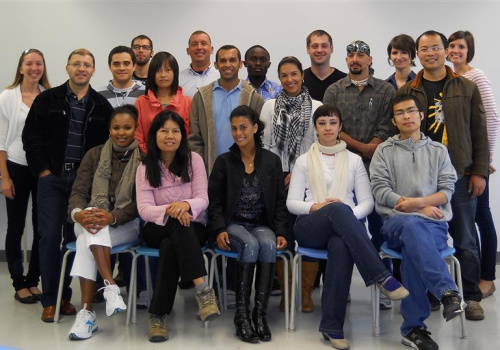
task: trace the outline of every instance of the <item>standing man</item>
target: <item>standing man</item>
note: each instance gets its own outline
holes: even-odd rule
[[[211,38],[205,31],[197,30],[190,35],[188,42],[187,54],[191,57],[191,62],[190,67],[180,72],[179,79],[179,83],[183,90],[184,95],[193,97],[197,91],[197,88],[208,84],[219,78],[219,74],[209,60],[214,49],[211,43]]]
[[[308,89],[311,96],[314,100],[322,101],[326,90],[330,85],[347,76],[347,74],[335,68],[330,66],[330,60],[334,50],[332,38],[325,30],[315,30],[307,36],[306,43],[306,49],[311,61],[311,67],[304,71],[304,84]]]
[[[456,255],[461,265],[464,295],[467,306],[465,313],[467,320],[484,320],[484,312],[480,304],[482,294],[479,288],[480,270],[480,262],[477,247],[477,233],[475,223],[475,216],[477,196],[481,195],[484,190],[488,173],[489,156],[485,114],[478,88],[473,82],[456,74],[451,68],[445,65],[448,49],[447,38],[441,33],[431,30],[424,33],[416,40],[417,54],[423,68],[414,79],[399,89],[398,94],[402,93],[415,95],[424,107],[425,117],[420,130],[432,139],[447,146],[451,161],[457,172],[458,180],[455,184],[455,192],[451,200],[453,218],[449,224],[449,232],[453,239]]]
[[[271,64],[269,52],[263,47],[259,45],[255,45],[246,50],[244,64],[247,69],[248,75],[246,81],[250,83],[256,90],[259,95],[266,101],[269,99],[275,99],[282,89],[282,86],[274,82],[268,80],[266,76],[269,68]]]
[[[140,96],[144,94],[144,85],[137,83],[133,80],[133,75],[136,69],[136,58],[134,52],[131,48],[124,46],[117,46],[108,54],[108,66],[113,78],[106,87],[99,88],[98,92],[107,99],[110,104],[115,108],[127,104],[135,105],[135,100]]]
[[[147,36],[141,34],[134,38],[131,43],[131,47],[136,57],[136,62],[137,66],[133,74],[133,80],[145,86],[149,67],[150,59],[154,56],[153,45],[152,40]]]
[[[238,73],[242,66],[241,54],[238,48],[232,45],[224,45],[217,51],[215,67],[219,72],[220,78],[209,84],[198,89],[193,99],[190,115],[190,134],[188,139],[191,150],[200,154],[204,160],[208,175],[210,175],[213,165],[217,156],[228,151],[234,141],[232,137],[229,117],[232,110],[240,105],[247,105],[260,114],[264,102],[262,98],[249,83],[238,78]]]
[[[29,168],[38,176],[38,216],[40,236],[39,248],[41,275],[43,290],[41,301],[44,308],[41,319],[45,322],[53,322],[55,313],[59,278],[62,260],[61,243],[61,232],[63,251],[67,243],[75,240],[73,225],[69,223],[67,216],[68,201],[77,170],[85,152],[91,148],[104,143],[108,137],[108,120],[113,110],[107,100],[90,87],[89,82],[94,72],[95,66],[94,56],[87,49],[77,49],[69,55],[66,68],[69,80],[60,86],[43,91],[35,100],[28,114],[22,136],[24,148]],[[69,286],[71,281],[69,274],[72,265],[70,262],[67,266],[60,313],[64,315],[73,315],[77,313],[70,301],[72,292]]]
[[[394,88],[388,83],[383,80],[375,78],[369,74],[373,59],[370,55],[370,46],[361,40],[356,40],[348,45],[346,62],[349,70],[348,76],[331,85],[325,92],[323,103],[336,105],[341,111],[343,126],[340,138],[345,141],[349,150],[361,156],[367,171],[372,157],[378,145],[394,134],[391,122],[390,105],[395,96]],[[375,210],[367,217],[369,231],[372,237],[372,242],[378,251],[383,241],[380,230],[383,222]],[[381,297],[381,308],[386,309],[391,308],[392,304],[389,299]]]

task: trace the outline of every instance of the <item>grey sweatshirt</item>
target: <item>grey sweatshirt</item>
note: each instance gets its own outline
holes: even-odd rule
[[[372,191],[375,198],[375,208],[378,214],[385,220],[394,215],[415,215],[431,220],[435,220],[417,212],[409,213],[404,213],[393,209],[401,196],[412,197],[425,197],[441,191],[449,201],[438,208],[443,211],[443,218],[436,221],[449,221],[452,217],[450,201],[454,190],[454,185],[457,180],[457,174],[451,163],[446,147],[421,134],[421,139],[416,142],[411,139],[400,140],[399,135],[389,138],[378,146],[371,162],[370,169],[370,176]]]

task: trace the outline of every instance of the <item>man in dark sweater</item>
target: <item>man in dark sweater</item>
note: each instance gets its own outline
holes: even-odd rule
[[[61,243],[64,251],[67,243],[75,240],[73,225],[68,222],[67,213],[68,202],[76,172],[85,152],[93,147],[104,143],[108,137],[108,121],[113,109],[107,100],[90,87],[89,82],[95,70],[95,62],[93,54],[85,49],[77,49],[69,55],[66,68],[69,80],[60,86],[44,91],[35,99],[26,120],[22,138],[29,168],[38,176],[38,220],[40,236],[39,251],[43,294],[41,298],[43,307],[42,322],[54,322],[58,284],[62,258]],[[67,266],[60,313],[64,315],[76,315],[75,307],[70,303],[71,293],[69,272],[72,264]]]

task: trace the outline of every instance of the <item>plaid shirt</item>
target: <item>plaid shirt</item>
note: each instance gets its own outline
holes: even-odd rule
[[[367,143],[375,137],[379,138],[384,141],[395,133],[391,122],[390,105],[395,96],[395,90],[391,85],[383,80],[370,76],[368,80],[368,85],[364,87],[361,92],[351,81],[350,77],[348,76],[333,84],[326,90],[323,103],[336,105],[339,109],[342,117],[343,131],[359,142]]]

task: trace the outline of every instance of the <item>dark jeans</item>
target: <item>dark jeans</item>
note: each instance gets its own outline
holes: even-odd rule
[[[206,275],[207,274],[204,264],[201,248],[205,243],[207,238],[207,231],[205,226],[199,223],[192,222],[189,228],[181,225],[178,220],[170,218],[164,227],[148,222],[143,229],[143,236],[146,244],[151,247],[159,249],[159,257],[157,267],[156,287],[150,305],[149,312],[158,315],[170,314],[174,302],[177,289],[177,285],[180,277],[182,281],[189,281]]]
[[[41,299],[43,307],[51,306],[56,304],[57,294],[63,253],[66,251],[66,244],[76,240],[74,232],[73,224],[69,223],[67,214],[68,204],[68,200],[71,193],[72,186],[76,176],[76,170],[64,171],[61,177],[51,174],[38,179],[38,221],[40,237],[39,247],[41,276],[42,280],[43,294]],[[70,272],[75,255],[71,254],[68,259],[63,290],[62,299],[71,300],[72,292],[70,287],[71,279]]]
[[[322,316],[319,331],[325,333],[343,336],[343,326],[345,318],[348,297],[351,281],[353,265],[355,263],[367,287],[390,274],[380,259],[363,226],[354,215],[350,207],[342,203],[332,203],[311,214],[299,216],[295,226],[295,234],[298,244],[303,247],[328,250],[328,259],[322,297]]]
[[[13,286],[16,291],[24,288],[28,288],[37,286],[39,282],[40,272],[38,247],[39,241],[37,210],[37,180],[28,167],[7,160],[7,165],[9,173],[14,185],[15,193],[14,199],[6,198],[7,220],[8,220],[5,247],[9,272],[13,281]],[[30,194],[32,195],[32,209],[33,239],[29,267],[26,276],[24,276],[23,261],[21,246],[21,242],[25,226],[25,222]]]
[[[486,187],[482,195],[477,198],[477,203],[475,221],[479,229],[480,235],[480,240],[481,244],[479,253],[481,262],[481,271],[480,275],[481,279],[489,281],[495,280],[496,276],[495,272],[496,268],[497,242],[497,236],[489,204],[489,176],[486,182]]]
[[[467,301],[471,300],[480,301],[482,298],[482,294],[479,288],[480,270],[480,263],[478,249],[478,237],[475,225],[476,202],[477,198],[471,198],[468,188],[470,176],[464,176],[455,183],[455,191],[452,197],[451,202],[453,213],[453,217],[449,224],[449,232],[453,240],[453,244],[456,251],[455,255],[460,262],[462,275],[464,298]]]

